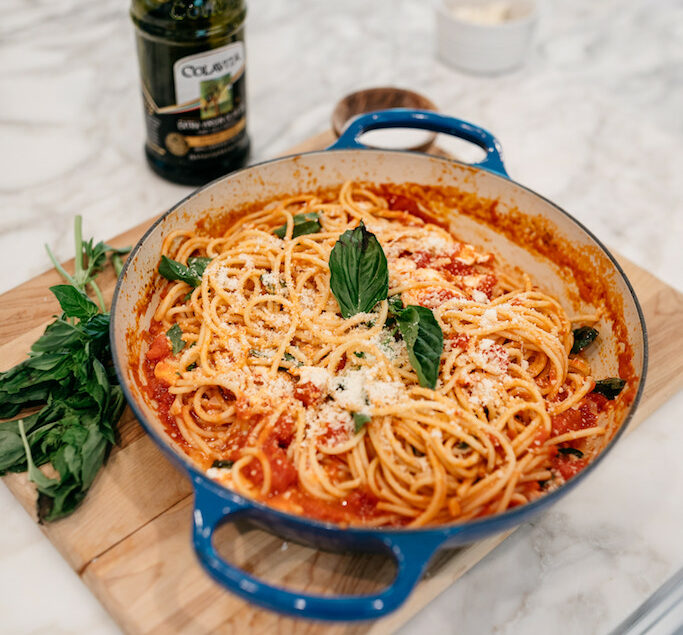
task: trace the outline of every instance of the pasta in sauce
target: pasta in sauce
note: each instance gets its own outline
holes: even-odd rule
[[[463,242],[425,217],[430,212],[412,198],[349,181],[337,190],[276,201],[248,213],[216,235],[184,230],[167,235],[160,254],[180,265],[186,277],[168,282],[146,333],[140,382],[164,419],[168,433],[208,475],[236,492],[288,512],[343,524],[371,526],[420,526],[465,520],[499,512],[532,501],[581,471],[609,439],[610,431],[599,415],[611,402],[596,391],[589,364],[581,354],[572,354],[572,322],[558,300],[536,287],[533,280],[475,246]],[[388,267],[388,294],[369,310],[344,318],[330,284],[330,255],[341,236],[361,224],[380,243]],[[397,326],[396,305],[428,308],[442,334],[443,345],[435,367],[438,376],[432,388],[419,378],[404,332]],[[593,325],[599,316],[582,315],[580,325]]]

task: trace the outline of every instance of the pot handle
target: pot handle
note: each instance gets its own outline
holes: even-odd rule
[[[371,130],[383,128],[415,128],[424,129],[432,132],[445,133],[466,140],[482,148],[487,154],[483,161],[471,165],[483,168],[508,178],[503,162],[501,145],[494,135],[482,128],[468,122],[432,111],[405,109],[398,108],[363,114],[355,118],[351,122],[335,143],[327,149],[361,149],[368,148],[357,140],[362,134]]]
[[[430,559],[444,541],[446,536],[429,534],[419,536],[398,532],[389,532],[380,538],[368,534],[368,544],[375,542],[393,557],[397,566],[397,574],[392,584],[380,592],[369,595],[344,595],[334,596],[311,594],[300,591],[291,591],[267,583],[253,576],[223,559],[213,545],[213,535],[219,525],[237,517],[250,507],[249,503],[217,484],[210,482],[196,474],[193,478],[195,490],[195,498],[193,518],[193,545],[202,565],[215,580],[232,592],[249,601],[271,610],[297,617],[319,620],[350,621],[380,618],[398,608],[407,598],[419,580]]]

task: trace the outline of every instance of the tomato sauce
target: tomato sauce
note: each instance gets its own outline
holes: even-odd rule
[[[294,393],[295,398],[302,402],[305,407],[318,405],[322,401],[323,395],[319,388],[310,382],[297,384]]]
[[[551,417],[552,429],[552,436],[557,436],[571,432],[594,427],[597,423],[598,414],[603,411],[608,401],[604,396],[596,393],[589,393],[579,403],[578,408],[572,408]]]
[[[344,441],[348,440],[348,433],[346,429],[342,427],[335,427],[335,428],[328,426],[323,433],[318,436],[318,440],[325,446],[330,448]]]
[[[570,455],[565,455],[558,453],[551,459],[552,467],[561,475],[564,480],[569,480],[581,471],[588,465],[588,460],[576,458]]]
[[[461,214],[489,226],[529,252],[547,258],[557,266],[560,273],[566,280],[570,289],[575,285],[581,300],[603,308],[605,318],[612,323],[612,331],[615,338],[624,347],[617,355],[619,376],[628,382],[619,397],[619,409],[626,408],[636,397],[638,376],[634,367],[634,355],[624,314],[624,302],[620,291],[612,281],[613,264],[598,247],[588,247],[583,243],[576,243],[564,237],[554,223],[541,215],[528,215],[516,207],[507,207],[501,212],[498,199],[482,197],[476,193],[445,185],[424,186],[413,183],[407,183],[400,185],[380,185],[369,188],[383,196],[390,194],[410,196],[424,209],[457,210]],[[447,228],[449,213],[444,212],[441,219],[420,214],[421,218]]]
[[[552,428],[551,435],[557,436],[571,432],[593,427],[597,424],[598,415],[605,410],[609,402],[602,394],[592,392],[586,395],[579,403],[578,408],[572,408],[551,417]],[[551,458],[551,467],[565,480],[571,479],[588,465],[588,459],[569,453],[559,451],[563,448],[568,448],[572,447],[570,443],[564,443],[554,449]]]
[[[409,212],[411,214],[415,215],[419,214],[419,208],[414,199],[404,196],[396,194],[391,194],[386,197],[386,199],[390,210],[403,211]]]
[[[450,289],[442,288],[432,288],[434,287],[423,290],[419,290],[415,292],[416,298],[416,304],[430,309],[436,309],[448,300],[459,296],[460,294]]]
[[[449,273],[453,276],[462,276],[474,274],[475,270],[474,265],[467,264],[457,259],[459,249],[457,249],[448,254],[435,254],[428,252],[421,251],[411,252],[403,252],[398,256],[410,258],[418,268],[432,268],[439,271],[444,271]]]
[[[283,413],[276,422],[271,434],[279,446],[283,448],[287,448],[293,439],[295,434],[295,423],[292,417],[289,413]]]
[[[450,346],[450,350],[460,349],[461,351],[465,351],[469,345],[470,337],[465,334],[454,334],[448,337],[448,341]]]
[[[406,257],[413,261],[418,268],[429,268],[444,273],[446,278],[456,283],[460,288],[467,289],[464,278],[468,276],[478,276],[477,284],[473,288],[484,293],[490,300],[493,296],[494,289],[497,283],[497,278],[493,273],[493,261],[469,264],[459,259],[461,247],[457,245],[450,253],[438,254],[423,251],[403,252],[398,257]]]
[[[155,337],[150,346],[146,355],[147,360],[154,361],[158,361],[167,357],[171,354],[171,346],[168,338],[165,333],[160,333]]]
[[[157,361],[146,358],[142,364],[142,372],[146,381],[146,385],[140,385],[140,390],[144,392],[149,400],[154,400],[157,404],[157,409],[167,434],[188,452],[191,448],[179,431],[176,421],[174,416],[170,414],[170,409],[174,401],[174,396],[168,390],[168,385],[155,376],[154,371]]]
[[[347,363],[347,356],[345,352],[341,357],[339,362],[336,367],[335,372],[338,373],[342,371],[345,367]]]
[[[487,296],[489,300],[492,299],[493,295],[494,289],[497,283],[497,277],[491,274],[485,274],[482,278],[477,285],[476,290],[483,292]]]
[[[353,491],[344,499],[338,502],[331,502],[315,498],[300,489],[290,489],[286,497],[280,496],[273,501],[280,509],[290,509],[294,506],[300,508],[303,515],[323,521],[344,524],[360,524],[387,513],[377,508],[378,500],[369,489],[362,487]],[[396,522],[398,525],[407,524],[408,520]]]
[[[270,497],[275,496],[285,491],[298,481],[298,476],[297,471],[294,465],[287,457],[286,451],[279,445],[276,436],[270,436],[263,445],[263,451],[270,465],[271,475],[271,480]],[[257,487],[261,485],[264,477],[263,469],[259,460],[253,459],[244,470],[246,476]]]

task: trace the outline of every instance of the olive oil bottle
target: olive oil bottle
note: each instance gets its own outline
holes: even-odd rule
[[[135,26],[147,134],[145,148],[146,157],[152,169],[160,175],[174,182],[192,185],[203,184],[244,165],[248,155],[250,144],[246,126],[246,100],[244,22],[246,11],[245,0],[132,0],[131,16]]]

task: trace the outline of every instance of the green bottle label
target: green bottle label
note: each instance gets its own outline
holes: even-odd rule
[[[238,40],[224,46],[181,57],[173,61],[172,74],[173,90],[156,91],[143,80],[143,95],[145,106],[148,147],[161,157],[171,155],[187,162],[198,162],[216,158],[231,151],[246,133],[246,117],[245,52],[243,42]],[[145,38],[143,44],[146,49],[165,45]],[[175,103],[159,103],[166,95],[166,99],[175,97]]]

